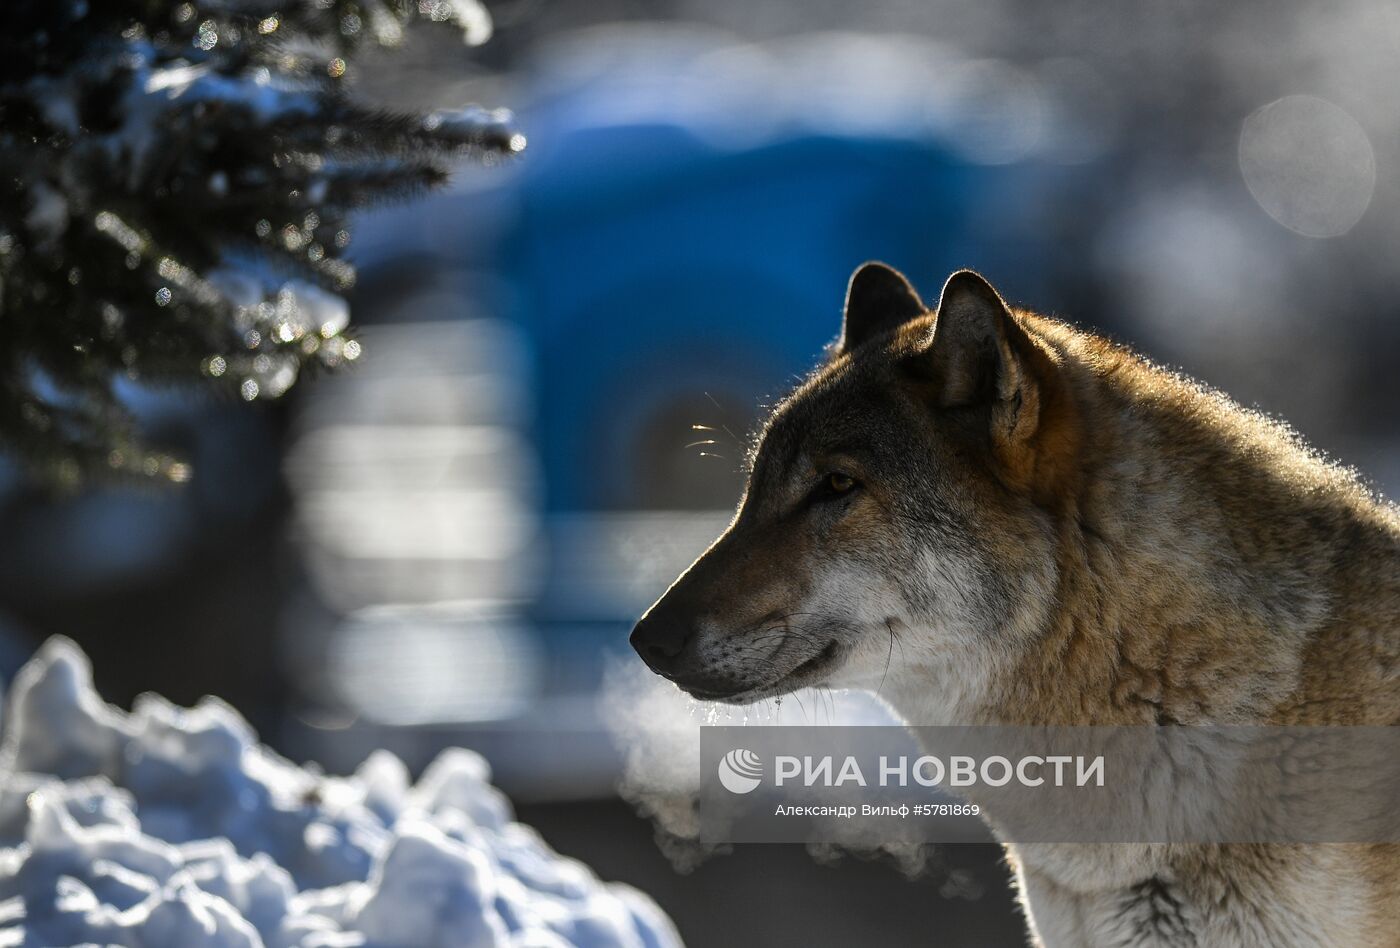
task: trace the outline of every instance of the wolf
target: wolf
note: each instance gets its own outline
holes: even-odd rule
[[[1197,724],[1400,725],[1400,517],[1353,473],[1319,456],[1286,427],[1100,336],[1008,304],[984,278],[969,269],[952,274],[931,309],[898,271],[873,261],[858,268],[849,282],[840,335],[822,364],[770,413],[751,451],[747,487],[730,526],[638,621],[630,641],[649,667],[698,699],[744,704],[812,685],[874,689],[911,724],[1084,725]],[[1005,847],[1034,944],[1048,946],[1400,946],[1400,847],[1383,845],[1035,845]]]

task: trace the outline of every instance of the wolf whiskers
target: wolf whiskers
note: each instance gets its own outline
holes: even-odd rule
[[[892,658],[893,649],[896,642],[900,645],[902,661],[905,661],[903,644],[897,635],[892,620],[886,618],[885,625],[889,635],[889,644],[887,652],[887,658],[880,682],[876,690],[876,696],[882,696],[883,686],[887,677]]]

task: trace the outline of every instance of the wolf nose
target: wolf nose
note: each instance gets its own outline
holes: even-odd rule
[[[683,652],[690,637],[690,630],[685,623],[658,621],[655,616],[648,614],[637,623],[630,636],[630,644],[643,660],[656,672],[665,675],[671,671],[675,661]]]

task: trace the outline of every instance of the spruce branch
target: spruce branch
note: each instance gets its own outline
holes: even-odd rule
[[[358,104],[342,85],[350,57],[364,44],[393,45],[416,19],[453,25],[474,45],[490,35],[490,19],[476,0],[22,0],[6,9],[0,47],[0,446],[55,483],[74,486],[96,476],[185,479],[189,467],[144,446],[122,396],[123,385],[205,385],[247,400],[281,397],[301,376],[358,358],[341,292],[354,284],[354,269],[345,257],[353,210],[418,194],[442,184],[455,162],[512,155],[525,146],[508,113],[476,107],[429,114],[391,112]]]

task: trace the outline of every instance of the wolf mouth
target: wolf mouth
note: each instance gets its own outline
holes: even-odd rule
[[[820,652],[796,666],[791,672],[779,679],[775,684],[787,679],[792,679],[821,669],[829,664],[835,659],[837,651],[837,643],[833,640],[826,645]]]
[[[840,646],[833,639],[818,652],[767,683],[745,687],[732,691],[710,690],[688,686],[678,682],[685,691],[697,699],[735,704],[750,703],[769,697],[793,691],[807,684],[815,684],[820,675],[839,660]]]

